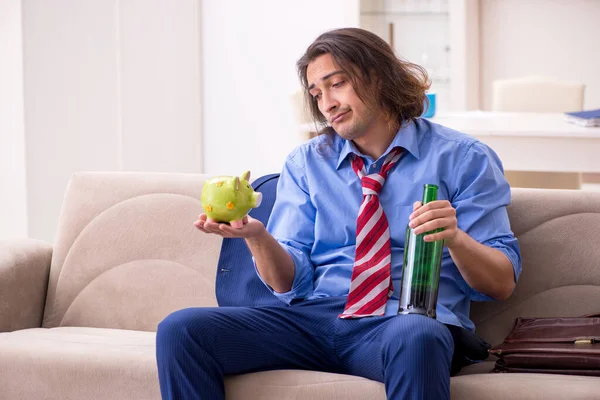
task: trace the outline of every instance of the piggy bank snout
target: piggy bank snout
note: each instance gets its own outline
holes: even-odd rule
[[[255,208],[259,207],[261,205],[263,196],[261,192],[256,192]]]

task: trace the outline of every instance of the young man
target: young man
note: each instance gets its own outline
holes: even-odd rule
[[[392,49],[376,35],[360,29],[340,29],[320,35],[297,64],[315,120],[330,124],[329,132],[298,147],[288,156],[279,180],[277,198],[267,227],[248,216],[240,229],[210,221],[202,213],[195,225],[203,232],[230,238],[244,238],[255,259],[256,270],[263,282],[289,307],[237,308],[198,308],[181,310],[170,315],[157,328],[157,355],[162,398],[224,399],[223,375],[273,369],[297,368],[357,375],[384,382],[388,399],[448,399],[451,365],[456,335],[450,332],[475,330],[469,318],[469,301],[509,298],[521,269],[519,247],[510,228],[505,206],[510,203],[510,193],[499,159],[489,148],[472,138],[420,118],[428,85],[426,74],[421,67],[397,59]],[[441,272],[436,319],[418,315],[397,315],[405,232],[408,221],[418,234],[442,228],[441,232],[425,236],[427,240],[444,240],[446,245]],[[422,206],[419,202],[425,183],[439,185],[439,200]]]

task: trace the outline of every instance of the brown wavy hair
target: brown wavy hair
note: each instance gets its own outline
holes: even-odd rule
[[[297,69],[304,91],[304,100],[316,124],[325,125],[327,121],[320,111],[316,101],[308,92],[307,69],[309,64],[322,54],[331,54],[339,68],[347,74],[356,93],[369,109],[374,110],[378,108],[383,109],[390,122],[399,126],[420,116],[423,112],[426,99],[426,90],[431,87],[426,70],[422,67],[399,58],[390,45],[374,33],[358,28],[342,28],[323,33],[308,47],[305,53],[297,62]],[[372,87],[374,78],[380,82],[376,91],[366,89]],[[325,129],[319,133],[331,133],[332,129]]]

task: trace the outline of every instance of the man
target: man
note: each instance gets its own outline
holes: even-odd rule
[[[157,334],[157,354],[161,391],[164,398],[224,399],[223,375],[273,369],[296,368],[357,375],[384,382],[388,399],[448,399],[451,364],[457,331],[470,332],[475,329],[468,316],[470,300],[508,299],[521,270],[519,247],[509,225],[505,206],[510,202],[510,191],[497,156],[486,146],[472,138],[419,118],[423,111],[427,79],[424,69],[396,58],[392,49],[376,35],[360,29],[340,29],[320,35],[298,62],[298,70],[316,120],[330,124],[329,132],[301,145],[288,156],[278,182],[277,199],[266,229],[259,221],[247,216],[241,229],[213,222],[202,213],[195,225],[201,231],[229,238],[244,238],[254,258],[257,273],[274,294],[289,307],[241,308],[195,308],[175,312],[160,323]],[[442,232],[426,235],[424,240],[444,240],[446,247],[442,264],[436,320],[420,315],[397,315],[405,229],[407,222],[419,234],[443,228]],[[425,182],[439,186],[439,200],[423,206],[419,202]],[[366,181],[381,184],[375,191]],[[395,290],[389,298],[390,282]]]

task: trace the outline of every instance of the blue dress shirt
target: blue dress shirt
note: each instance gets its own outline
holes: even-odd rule
[[[360,180],[351,167],[351,152],[362,157],[368,174],[379,171],[387,154],[396,146],[404,149],[401,158],[389,173],[379,197],[389,222],[392,248],[391,264],[394,294],[387,302],[385,315],[397,314],[398,307],[398,295],[401,282],[405,231],[414,202],[421,200],[424,184],[438,185],[438,200],[448,199],[456,210],[458,227],[479,242],[503,252],[513,264],[515,282],[521,271],[521,258],[518,243],[510,228],[506,207],[510,201],[510,188],[504,177],[502,164],[496,154],[488,147],[474,138],[423,119],[418,119],[400,129],[385,153],[377,161],[361,154],[351,141],[344,140],[336,134],[332,136],[321,135],[301,145],[291,152],[287,158],[278,182],[277,197],[267,225],[268,230],[291,256],[295,264],[295,276],[292,289],[286,293],[278,293],[269,288],[279,299],[288,304],[294,300],[347,295],[354,261],[358,210],[363,199]],[[437,304],[437,320],[473,330],[475,325],[469,318],[470,300],[483,301],[492,299],[472,289],[463,278],[449,254],[448,249],[444,248]]]

